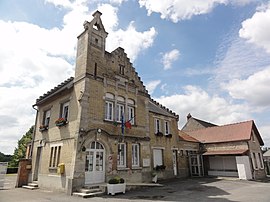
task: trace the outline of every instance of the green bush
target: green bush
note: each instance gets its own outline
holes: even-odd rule
[[[125,183],[125,180],[122,178],[120,178],[119,183]]]
[[[117,176],[115,176],[115,177],[110,179],[108,182],[110,184],[114,184],[125,183],[125,180],[124,179]]]
[[[109,180],[108,183],[111,184],[118,184],[119,182],[120,181],[116,178],[113,178]]]

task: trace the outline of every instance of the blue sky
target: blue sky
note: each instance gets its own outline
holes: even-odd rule
[[[270,146],[269,122],[270,98],[270,1],[258,0],[166,0],[44,0],[0,0],[0,96],[0,151],[6,153],[12,153],[20,137],[34,124],[35,112],[31,106],[35,103],[35,99],[69,77],[74,75],[75,58],[77,37],[83,30],[83,21],[92,19],[92,13],[98,9],[103,13],[101,17],[106,30],[109,34],[107,39],[106,50],[111,51],[119,46],[123,47],[153,98],[174,111],[180,115],[179,128],[185,123],[187,114],[191,113],[194,117],[218,124],[226,124],[254,119],[263,138],[266,146]]]

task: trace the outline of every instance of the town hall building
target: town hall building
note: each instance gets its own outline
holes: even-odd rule
[[[84,22],[84,30],[78,37],[75,76],[66,80],[37,99],[34,107],[37,111],[35,127],[31,149],[32,168],[29,177],[29,181],[36,181],[40,187],[48,188],[71,193],[79,187],[89,184],[103,183],[115,176],[120,176],[128,182],[151,182],[153,170],[157,172],[159,180],[177,177],[204,176],[204,168],[201,148],[203,143],[190,133],[186,133],[178,129],[179,116],[172,111],[153,100],[146,89],[124,50],[120,47],[111,52],[105,51],[107,33],[103,25],[100,12],[96,11],[93,15],[93,20]],[[259,137],[258,132],[255,137]]]

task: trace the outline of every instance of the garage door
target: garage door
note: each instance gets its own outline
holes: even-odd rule
[[[225,176],[238,177],[238,174],[236,160],[235,156],[209,156],[209,166],[208,175],[215,176]]]

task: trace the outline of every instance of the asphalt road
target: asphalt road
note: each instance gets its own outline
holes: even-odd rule
[[[255,181],[246,181],[235,179],[198,178],[186,179],[180,179],[164,182],[162,187],[158,187],[144,188],[142,189],[129,191],[124,194],[117,194],[114,196],[102,195],[104,196],[85,199],[73,196],[69,196],[64,193],[60,193],[41,189],[35,190],[28,190],[20,188],[14,188],[16,176],[7,176],[4,189],[0,191],[0,202],[59,202],[84,201],[99,202],[103,201],[118,202],[126,201],[130,202],[169,201],[205,202],[203,201],[211,202],[228,202],[232,201],[234,202],[238,201],[249,202],[270,202],[270,182],[268,181],[261,182]]]

